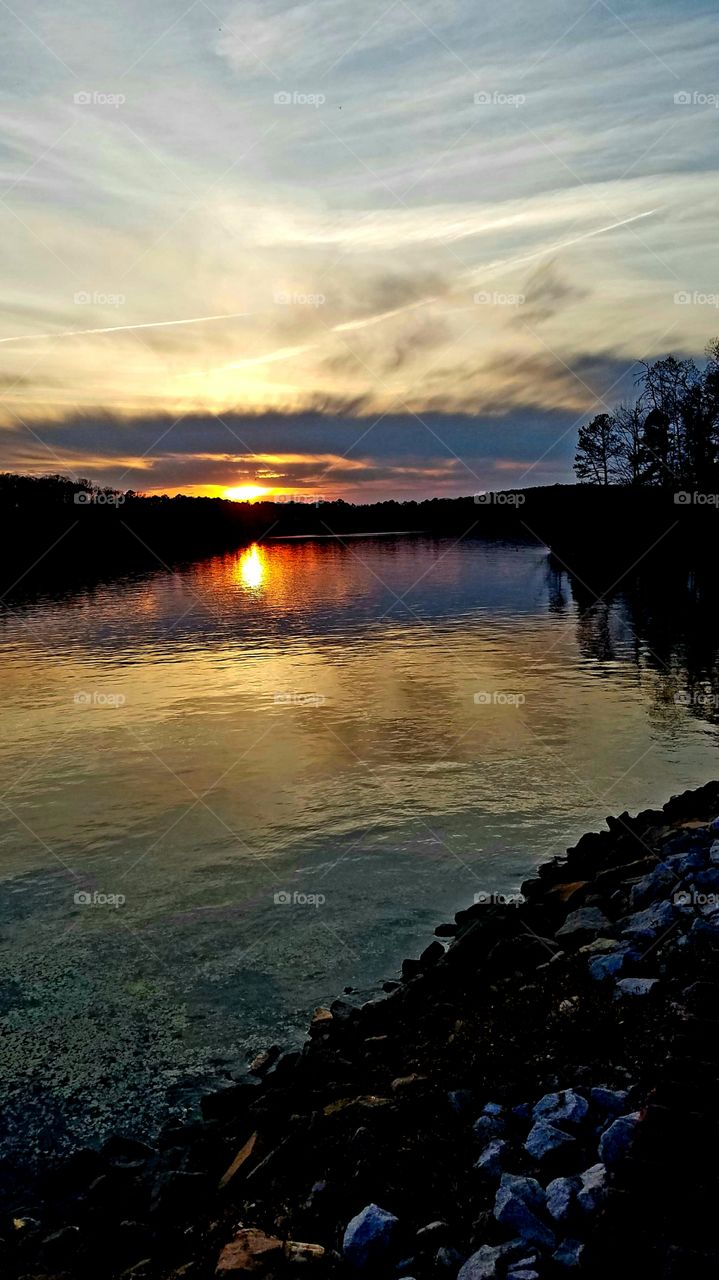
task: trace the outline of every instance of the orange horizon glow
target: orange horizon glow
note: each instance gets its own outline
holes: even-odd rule
[[[251,501],[267,497],[273,492],[272,489],[260,485],[252,484],[245,484],[237,486],[231,487],[224,489],[221,495],[224,499],[232,501]]]

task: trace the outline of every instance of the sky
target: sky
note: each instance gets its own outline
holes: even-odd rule
[[[341,498],[354,501],[441,496],[570,480],[578,424],[633,395],[640,362],[671,352],[698,357],[719,328],[716,239],[719,112],[719,33],[714,5],[703,0],[542,0],[393,0],[243,0],[155,0],[151,5],[133,0],[0,0],[0,251],[3,291],[0,319],[0,470],[61,472],[140,491]]]

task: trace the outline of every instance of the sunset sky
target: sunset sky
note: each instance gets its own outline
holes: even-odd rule
[[[633,393],[638,361],[672,351],[698,357],[719,327],[716,239],[719,118],[719,38],[715,4],[702,0],[514,1],[499,5],[466,0],[305,0],[186,1],[2,0],[0,210],[3,295],[0,323],[0,470],[65,472],[136,490],[220,494],[230,489],[366,500],[453,494],[569,479],[578,423]]]

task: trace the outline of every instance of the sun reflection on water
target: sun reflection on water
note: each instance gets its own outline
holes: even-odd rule
[[[265,554],[256,543],[240,556],[238,568],[239,578],[242,585],[253,590],[259,589],[262,585],[266,575],[266,565]]]

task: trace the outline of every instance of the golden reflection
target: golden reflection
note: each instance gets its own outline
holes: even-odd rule
[[[262,586],[267,570],[265,554],[256,543],[240,556],[239,565],[239,575],[242,585],[255,590]]]

